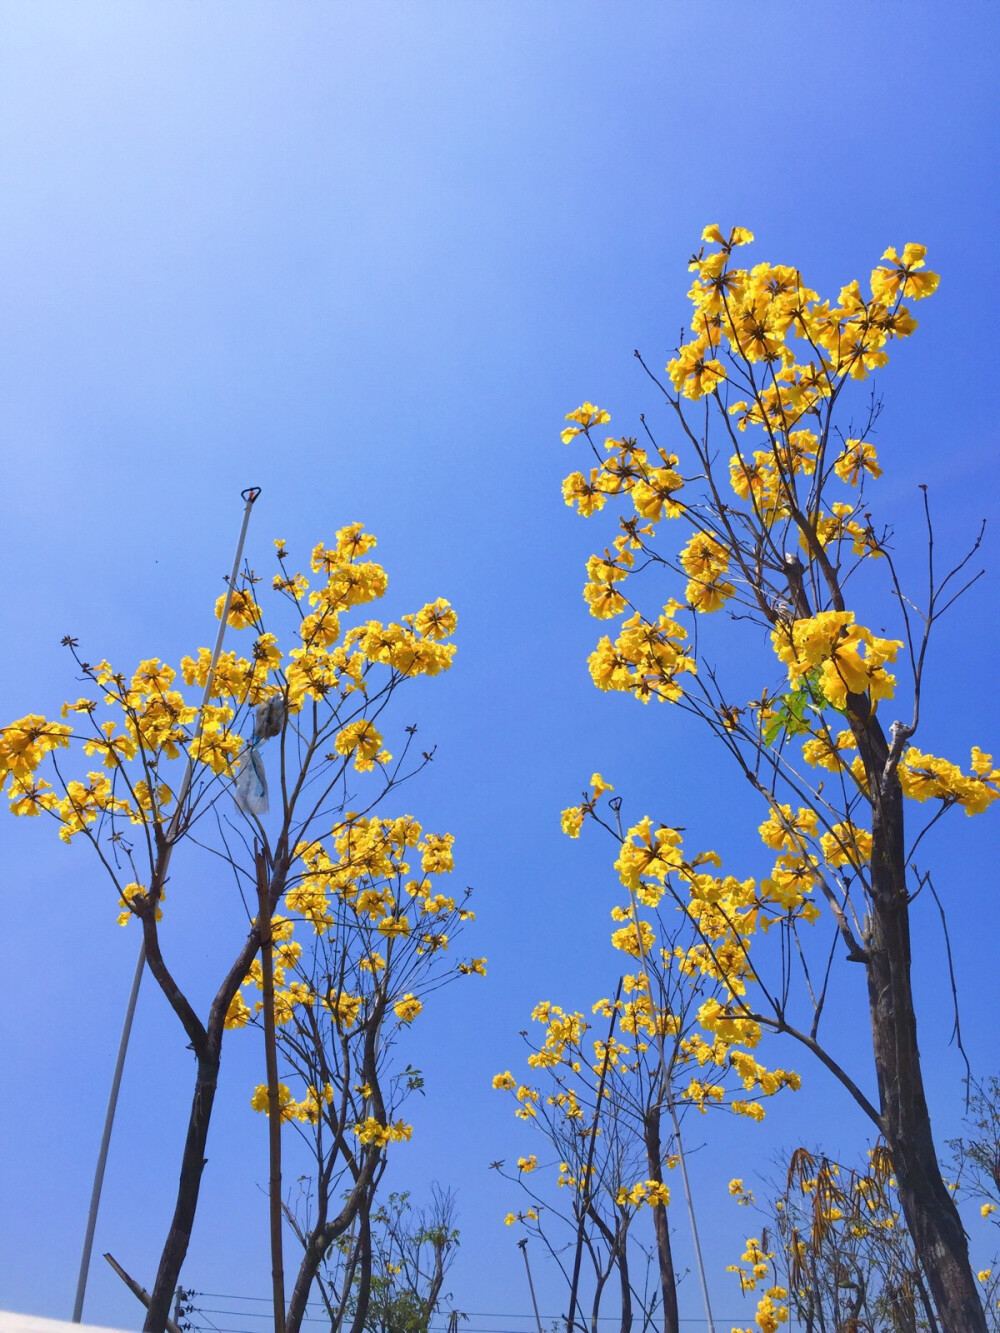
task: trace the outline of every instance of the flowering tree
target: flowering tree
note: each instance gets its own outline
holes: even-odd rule
[[[940,1333],[921,1267],[901,1215],[890,1159],[883,1146],[875,1147],[862,1168],[847,1167],[799,1147],[783,1164],[785,1179],[761,1207],[767,1221],[760,1238],[748,1238],[741,1264],[729,1265],[744,1293],[765,1287],[758,1301],[757,1326],[766,1333],[774,1333],[788,1309],[805,1330],[850,1329],[910,1333],[925,1329]],[[729,1189],[740,1205],[754,1205],[753,1192],[735,1179]]]
[[[413,677],[437,674],[451,666],[455,612],[441,599],[394,623],[363,619],[347,628],[344,617],[385,595],[388,576],[368,555],[376,539],[356,523],[339,530],[334,546],[317,545],[310,560],[315,582],[291,568],[285,542],[277,542],[276,604],[291,622],[284,651],[257,600],[258,578],[248,570],[219,600],[215,613],[250,638],[245,655],[201,649],[176,669],[155,658],[142,661],[131,676],[82,660],[75,640],[66,639],[90,694],[63,706],[61,722],[33,714],[9,724],[0,734],[0,772],[14,815],[50,817],[65,842],[89,842],[117,894],[121,923],[139,919],[148,969],[176,1014],[196,1057],[195,1082],[175,1208],[159,1263],[145,1329],[162,1333],[192,1232],[225,1030],[245,1024],[249,1011],[240,989],[255,979],[263,927],[285,898],[289,916],[277,923],[278,976],[293,970],[301,951],[291,934],[296,911],[324,936],[359,927],[362,947],[342,948],[332,977],[300,976],[275,992],[278,1015],[309,1014],[344,1033],[353,1026],[371,1047],[388,1015],[400,1023],[417,1001],[406,997],[421,944],[411,942],[410,898],[426,923],[453,912],[434,903],[428,880],[418,880],[412,893],[393,893],[407,847],[418,851],[428,872],[449,868],[450,838],[424,834],[409,816],[387,820],[373,813],[389,792],[424,766],[430,755],[412,758],[413,727],[396,759],[383,746],[383,716],[397,690]],[[181,979],[184,950],[168,963],[159,932],[174,849],[185,842],[205,848],[233,875],[246,906],[246,930],[205,1014],[197,1013]],[[335,1107],[342,1157],[353,1163],[358,1202],[371,1185],[388,1141],[404,1132],[391,1124],[376,1062],[362,1055],[357,1070],[368,1091],[347,1085],[356,1068],[313,1079],[304,1100]],[[269,816],[260,747],[270,737],[276,810]]]
[[[461,1235],[455,1225],[455,1198],[451,1191],[434,1186],[429,1205],[415,1210],[408,1192],[392,1193],[374,1209],[359,1214],[351,1228],[335,1240],[324,1259],[316,1281],[332,1329],[349,1329],[351,1333],[425,1333],[441,1302],[450,1298],[443,1290],[445,1278],[455,1258]],[[315,1206],[311,1180],[295,1214],[290,1212],[303,1243]]]
[[[867,493],[882,471],[870,434],[879,409],[873,403],[863,429],[846,433],[838,423],[848,387],[887,362],[889,344],[917,328],[906,302],[931,296],[939,280],[924,268],[924,246],[886,251],[865,295],[855,280],[824,302],[793,267],[766,264],[741,269],[733,254],[754,239],[746,229],[707,228],[691,267],[692,334],[668,366],[669,387],[656,381],[674,418],[686,459],[658,443],[644,418],[643,438],[593,438],[610,414],[588,402],[569,414],[562,439],[589,446],[593,466],[566,477],[563,497],[587,517],[617,499],[628,501],[610,545],[590,559],[584,595],[595,617],[620,621],[615,637],[603,636],[588,663],[597,688],[673,703],[698,717],[730,755],[767,808],[760,838],[777,856],[769,876],[725,881],[676,856],[671,828],[637,825],[628,839],[667,864],[666,886],[679,907],[702,926],[700,966],[726,980],[737,977],[717,1019],[743,1017],[799,1039],[833,1072],[884,1137],[898,1181],[900,1202],[941,1319],[950,1330],[983,1330],[984,1318],[958,1213],[941,1179],[923,1088],[910,975],[910,904],[924,879],[911,864],[926,827],[952,806],[977,815],[996,799],[999,774],[989,756],[974,748],[969,770],[916,748],[927,650],[935,625],[963,589],[970,554],[941,578],[928,514],[928,580],[922,607],[903,593],[888,529],[875,525]],[[861,965],[866,977],[878,1094],[873,1099],[818,1039],[830,971],[813,924],[824,905],[844,958]],[[897,621],[899,638],[880,637],[859,620],[850,602],[871,596],[873,583]],[[886,728],[883,711],[896,694],[895,664],[905,672],[909,699],[905,714]],[[760,936],[769,931],[781,938],[779,972],[770,976]],[[687,530],[680,551],[661,539],[664,520]],[[913,830],[904,809],[930,803],[934,812]],[[761,630],[769,635],[771,654],[760,654]],[[593,813],[586,802],[571,817]]]
[[[633,1288],[628,1244],[636,1239],[635,1214],[647,1207],[651,1216],[662,1320],[665,1333],[679,1333],[676,1278],[667,1213],[671,1193],[664,1172],[683,1165],[678,1112],[726,1109],[758,1121],[764,1117],[763,1099],[801,1083],[794,1071],[766,1068],[753,1053],[762,1039],[762,1024],[742,1013],[726,1012],[746,993],[746,966],[734,958],[724,970],[714,965],[704,940],[728,934],[728,924],[712,920],[704,903],[729,887],[704,871],[719,859],[711,852],[685,863],[677,831],[654,833],[648,820],[625,834],[617,819],[621,804],[615,799],[612,823],[604,818],[598,805],[611,787],[596,773],[582,805],[563,812],[564,828],[577,837],[586,812],[616,838],[620,851],[616,865],[628,901],[613,908],[612,945],[640,964],[640,972],[623,976],[615,997],[598,999],[591,1011],[605,1021],[596,1033],[585,1015],[542,1001],[531,1015],[545,1030],[539,1044],[529,1040],[528,1068],[543,1072],[550,1091],[517,1080],[509,1070],[494,1077],[494,1087],[511,1092],[517,1117],[541,1131],[558,1155],[557,1186],[571,1192],[568,1222],[576,1234],[576,1254],[585,1247],[594,1269],[590,1322],[596,1327],[601,1298],[612,1272],[617,1272],[623,1328],[632,1327],[634,1297],[648,1322],[653,1305]],[[518,1180],[533,1198],[531,1208],[506,1220],[526,1224],[544,1239],[554,1257],[560,1257],[540,1214],[567,1212],[549,1207],[536,1183],[537,1155],[518,1158]],[[701,911],[679,920],[667,885],[672,870],[684,885],[693,875],[703,899]],[[573,1327],[579,1280],[579,1257],[563,1267],[570,1290],[567,1328]]]
[[[273,918],[277,949],[274,1001],[277,1049],[285,1082],[255,1088],[253,1108],[270,1115],[273,1095],[278,1120],[300,1131],[313,1184],[307,1216],[296,1217],[286,1204],[285,1213],[304,1249],[285,1318],[286,1333],[298,1333],[313,1285],[334,1243],[349,1235],[355,1257],[340,1303],[350,1301],[355,1321],[363,1321],[376,1279],[378,1251],[371,1243],[371,1219],[390,1144],[409,1140],[413,1128],[398,1114],[408,1092],[423,1089],[420,1073],[395,1061],[396,1045],[423,1010],[426,995],[458,977],[485,973],[485,959],[449,962],[449,948],[474,913],[466,906],[470,891],[458,903],[441,890],[437,877],[453,871],[452,836],[426,833],[414,818],[348,815],[337,823],[330,847],[321,841],[298,847],[302,874],[285,895],[285,908],[295,916]],[[250,1002],[239,992],[231,1007],[230,1025],[263,1021],[264,999]],[[244,989],[249,996],[266,988],[262,962],[254,960]],[[295,919],[311,927],[313,941],[303,946],[294,936]]]

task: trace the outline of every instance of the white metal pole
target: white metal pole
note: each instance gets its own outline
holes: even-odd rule
[[[708,1333],[715,1333],[705,1270],[696,1221],[692,1195],[680,1133],[680,1127],[672,1095],[667,1100],[673,1123],[676,1147],[682,1176],[702,1294],[706,1315]]]
[[[110,1140],[115,1116],[123,1069],[145,963],[145,945],[141,941],[122,1029],[95,1172],[73,1310],[72,1323],[81,1322],[97,1218]],[[201,734],[205,706],[209,701],[213,673],[221,653],[229,611],[239,569],[252,506],[260,494],[260,488],[252,487],[240,493],[246,504],[240,533],[205,690],[199,710],[195,739]],[[193,772],[193,760],[189,752],[186,767],[167,834],[162,871],[165,875],[178,832],[183,804],[190,789]]]

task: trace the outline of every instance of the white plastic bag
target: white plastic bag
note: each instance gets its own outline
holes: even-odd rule
[[[254,713],[254,729],[235,786],[235,800],[238,808],[247,813],[257,816],[265,815],[269,810],[267,780],[259,749],[269,739],[281,733],[287,711],[283,699],[279,696],[275,696],[266,702],[259,705]]]

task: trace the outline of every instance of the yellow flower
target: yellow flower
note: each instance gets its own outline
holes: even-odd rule
[[[147,890],[144,885],[133,882],[123,887],[119,901],[120,913],[116,919],[118,924],[123,926],[127,924],[133,914],[134,910],[144,905],[147,897]],[[157,903],[155,914],[155,919],[160,922],[163,914],[160,904],[166,896],[165,891],[161,889]]]
[[[295,1104],[289,1088],[283,1083],[279,1083],[277,1089],[280,1120],[288,1120],[293,1118]],[[267,1085],[263,1084],[257,1085],[251,1100],[251,1105],[253,1109],[265,1115],[269,1115],[269,1097]]]
[[[845,709],[848,693],[861,694],[868,693],[873,701],[894,696],[895,678],[884,670],[884,663],[894,661],[902,643],[876,637],[867,628],[855,624],[853,611],[828,611],[776,627],[771,636],[774,649],[779,659],[787,666],[790,683],[794,686],[814,668],[819,667],[819,685],[824,697],[836,708]]]
[[[59,798],[44,779],[40,779],[36,782],[27,782],[17,779],[10,790],[10,809],[13,815],[38,817],[44,810],[53,810],[60,806]]]
[[[459,973],[463,975],[486,975],[486,957],[470,959],[468,963],[459,963],[458,968]]]
[[[422,1003],[413,993],[407,993],[401,1000],[395,1003],[394,1012],[402,1024],[409,1024],[422,1010]]]
[[[354,767],[360,772],[370,771],[374,765],[374,760],[382,745],[382,735],[370,720],[363,718],[349,724],[340,731],[334,743],[334,748],[336,752],[346,757],[354,756]]]
[[[562,812],[560,823],[562,832],[572,838],[578,838],[582,827],[584,815],[581,807],[569,807]]]
[[[354,1132],[362,1144],[384,1147],[389,1143],[409,1140],[412,1136],[412,1127],[401,1120],[384,1125],[373,1117],[367,1117],[364,1122],[359,1122],[354,1125]]]
[[[237,992],[230,1004],[224,1023],[225,1028],[232,1029],[244,1027],[251,1017],[251,1010],[244,1000],[241,993]]]
[[[578,423],[578,425],[564,428],[560,437],[563,443],[569,443],[574,437],[594,424],[605,424],[611,420],[611,414],[588,401],[565,416],[566,420]]]
[[[336,532],[336,554],[343,560],[352,561],[372,550],[377,544],[377,538],[372,534],[364,532],[362,523],[358,522],[344,526]]]
[[[670,1201],[670,1191],[668,1186],[661,1182],[650,1180],[646,1181],[646,1200],[651,1207],[668,1206]]]
[[[386,917],[379,922],[378,931],[387,938],[400,937],[404,938],[409,936],[411,929],[409,919],[405,916],[400,917]]]
[[[881,258],[889,261],[889,265],[880,265],[871,274],[871,285],[873,296],[882,301],[892,300],[898,295],[905,295],[918,301],[934,293],[939,285],[939,275],[931,272],[919,272],[924,266],[925,246],[913,243],[906,243],[901,258],[893,247],[889,247]]]
[[[723,363],[715,357],[705,355],[714,350],[706,338],[699,338],[680,347],[678,357],[669,362],[666,368],[675,389],[688,399],[697,400],[714,391],[725,378],[727,373]]]
[[[455,836],[449,833],[443,834],[427,833],[419,847],[422,854],[422,869],[424,874],[448,873],[454,869],[452,850]]]
[[[754,240],[754,235],[749,229],[742,227],[733,227],[727,240],[723,235],[718,225],[712,224],[704,228],[700,238],[705,242],[718,244],[728,251],[733,247],[749,244]]]
[[[227,624],[232,628],[241,629],[260,623],[261,609],[247,589],[233,589],[227,620]],[[215,607],[216,618],[221,620],[227,595],[223,595],[217,599]]]
[[[414,617],[414,630],[423,637],[438,640],[445,638],[454,632],[457,622],[457,616],[447,600],[439,598],[433,603],[425,605]]]
[[[518,1157],[518,1170],[524,1173],[529,1173],[535,1170],[538,1164],[536,1156],[532,1154],[527,1157]]]
[[[856,485],[864,472],[868,472],[874,478],[881,476],[881,470],[876,461],[876,450],[872,444],[854,439],[848,439],[842,452],[835,461],[834,470],[838,478],[851,485]]]
[[[612,933],[611,940],[614,947],[631,955],[638,958],[647,955],[655,942],[655,936],[651,927],[647,921],[641,921],[637,930],[634,922]]]

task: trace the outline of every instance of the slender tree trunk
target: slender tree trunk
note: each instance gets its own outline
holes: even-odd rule
[[[619,1223],[617,1239],[617,1258],[619,1274],[621,1295],[621,1308],[620,1333],[631,1333],[633,1321],[632,1297],[627,1249],[627,1233]]]
[[[653,1209],[653,1217],[663,1303],[663,1323],[664,1333],[679,1333],[679,1322],[676,1289],[676,1276],[672,1256],[666,1207],[657,1204]],[[647,1111],[644,1118],[644,1133],[649,1179],[662,1183],[662,1165],[660,1128],[661,1108],[658,1104]]]
[[[359,1265],[358,1293],[355,1313],[350,1333],[363,1333],[365,1322],[367,1318],[371,1292],[372,1264],[372,1253],[370,1219],[370,1210],[366,1207],[362,1213],[359,1234],[360,1260]]]
[[[212,1002],[207,1025],[203,1026],[162,959],[155,919],[155,909],[161,886],[154,877],[148,906],[142,915],[147,965],[183,1026],[197,1057],[196,1080],[182,1162],[174,1214],[162,1252],[143,1333],[163,1333],[189,1244],[204,1166],[208,1132],[220,1068],[225,1019],[230,1003],[242,984],[259,947],[259,928],[253,927]],[[272,911],[283,890],[288,863],[283,857],[275,867],[270,886]]]
[[[375,1191],[380,1180],[385,1161],[383,1150],[369,1144],[362,1149],[360,1166],[341,1136],[332,1149],[346,1160],[354,1182],[350,1193],[338,1215],[329,1221],[325,1184],[316,1223],[309,1233],[289,1304],[286,1322],[286,1333],[299,1333],[313,1281],[331,1244],[360,1218],[360,1228],[357,1252],[360,1256],[359,1291],[371,1292],[371,1252],[370,1213]],[[386,1121],[386,1111],[379,1084],[377,1059],[378,1041],[387,1004],[386,992],[382,988],[368,1021],[360,1077],[372,1090],[372,1111],[381,1124]],[[328,1173],[333,1170],[335,1156],[329,1156],[323,1170]],[[341,1125],[333,1131],[340,1137],[345,1127]],[[368,1298],[365,1294],[366,1314]]]
[[[985,1315],[969,1260],[967,1239],[953,1198],[944,1184],[933,1140],[921,1071],[911,979],[911,954],[906,877],[902,791],[880,725],[871,716],[861,723],[855,715],[851,720],[865,766],[872,798],[871,902],[866,944],[866,964],[873,1043],[884,1135],[898,1184],[898,1193],[904,1215],[941,1321],[949,1333],[987,1333]]]
[[[379,1161],[379,1151],[368,1148],[358,1178],[351,1193],[337,1217],[329,1221],[325,1220],[325,1212],[309,1233],[305,1242],[305,1251],[288,1306],[286,1321],[286,1333],[300,1333],[312,1285],[321,1264],[332,1243],[351,1226],[355,1218],[359,1219],[358,1253],[360,1257],[359,1291],[363,1285],[370,1289],[371,1267],[371,1248],[369,1215],[376,1182],[375,1174]],[[366,1253],[368,1257],[368,1277],[363,1276]]]
[[[197,1207],[201,1178],[206,1161],[205,1152],[220,1063],[219,1052],[214,1048],[198,1059],[196,1082],[183,1155],[176,1205],[166,1243],[163,1250],[144,1325],[144,1333],[163,1333],[188,1247]]]
[[[423,1326],[426,1328],[435,1313],[444,1279],[444,1260],[447,1244],[443,1239],[440,1243],[435,1243],[433,1247],[434,1257],[434,1269],[427,1295],[423,1303]]]

